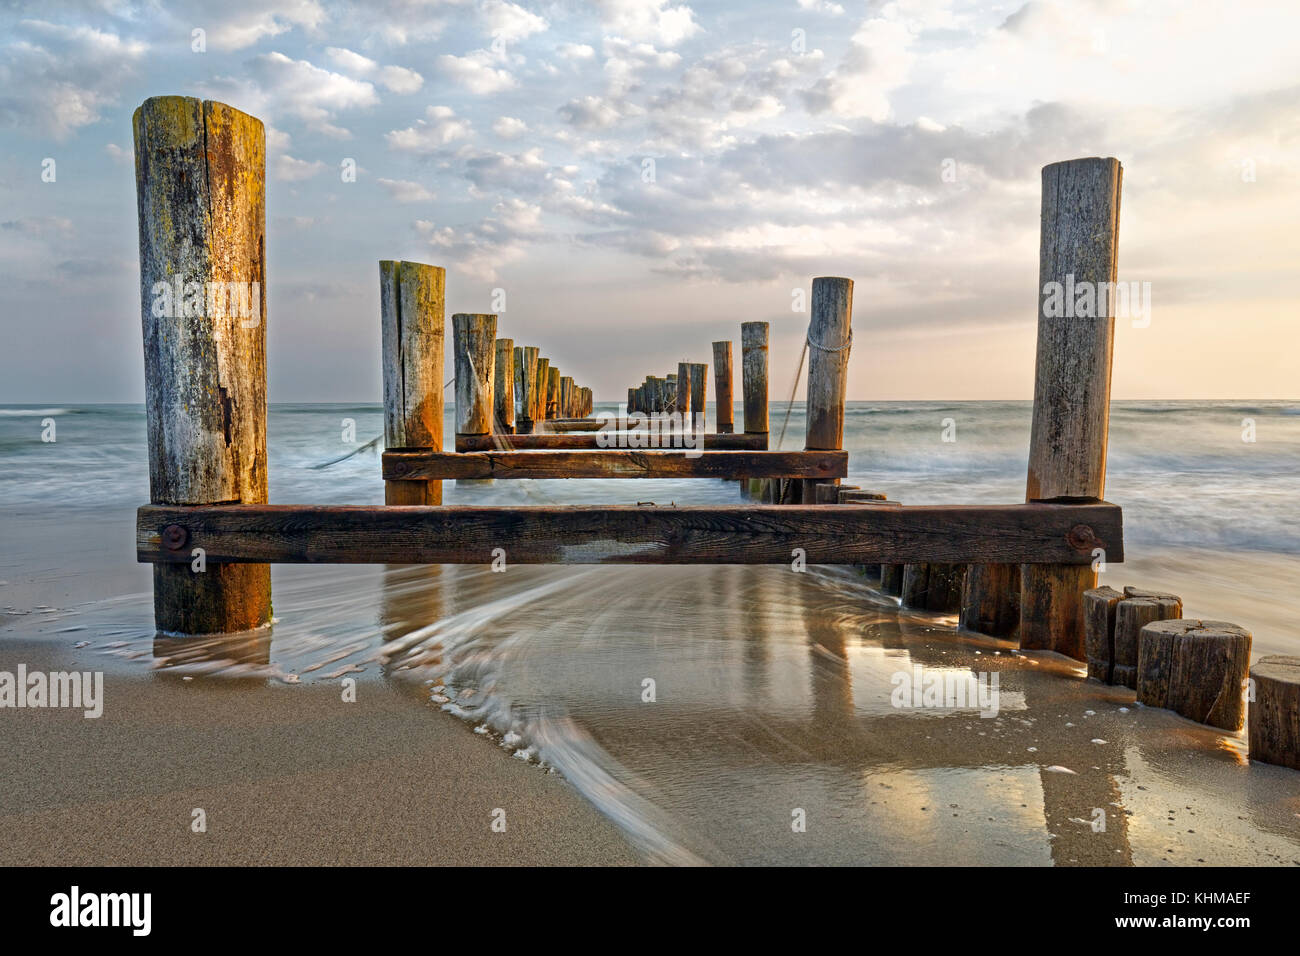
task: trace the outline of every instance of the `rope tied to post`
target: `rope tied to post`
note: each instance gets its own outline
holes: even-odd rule
[[[851,349],[853,335],[850,327],[847,339],[843,345],[833,348],[814,341],[812,340],[811,325],[806,338],[807,345],[818,350],[829,353],[839,353]]]

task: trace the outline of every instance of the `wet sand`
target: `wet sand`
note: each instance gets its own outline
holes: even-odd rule
[[[195,679],[157,672],[106,675],[106,712],[93,721],[69,710],[6,710],[2,715],[6,745],[0,752],[0,865],[395,864],[418,865],[607,865],[636,863],[638,858],[614,826],[581,799],[558,775],[543,772],[478,738],[468,726],[378,679],[359,680],[356,703],[343,703],[337,682],[287,686],[253,678]],[[22,660],[30,670],[61,670],[71,663],[65,640],[8,638],[0,644],[0,669]],[[206,811],[207,833],[191,832],[194,808]],[[506,832],[492,831],[493,810],[505,809]],[[101,668],[80,653],[77,665]]]
[[[276,624],[262,663],[231,662],[228,648],[157,646],[150,625],[149,569],[132,562],[129,513],[108,512],[64,538],[49,515],[1,515],[0,668],[104,670],[106,712],[97,721],[63,710],[0,710],[0,863],[117,864],[281,863],[548,864],[700,863],[922,865],[1295,865],[1300,863],[1300,772],[1248,762],[1243,734],[1225,734],[1134,703],[1132,692],[1087,682],[1076,662],[955,630],[951,617],[905,612],[848,568],[716,567],[488,568],[276,567]],[[1000,712],[987,719],[972,709],[898,709],[891,701],[893,675],[917,666],[944,674],[998,674]],[[1114,569],[1119,582],[1156,580],[1156,567]],[[357,703],[342,702],[341,680],[357,678]],[[208,833],[190,832],[191,813],[207,812]],[[490,828],[496,808],[506,810],[506,833]],[[657,681],[654,704],[641,696],[645,677]],[[802,833],[790,825],[795,809],[807,818]]]

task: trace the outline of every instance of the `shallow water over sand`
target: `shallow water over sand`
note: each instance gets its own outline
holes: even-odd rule
[[[105,441],[102,421],[75,444],[76,428],[61,430],[59,453],[83,462],[76,503],[51,515],[9,471],[0,563],[0,664],[6,633],[44,635],[84,666],[104,667],[111,674],[148,670],[200,680],[243,678],[280,683],[381,680],[455,714],[497,746],[560,773],[621,827],[647,860],[675,863],[1293,863],[1300,860],[1300,773],[1246,763],[1241,740],[1132,703],[1132,693],[1083,681],[1075,664],[1053,655],[1020,655],[1011,645],[956,631],[951,618],[902,611],[850,568],[718,567],[506,567],[275,567],[275,625],[271,632],[222,643],[154,643],[147,570],[133,563],[133,506],[144,499],[142,436]],[[1280,478],[1299,442],[1272,449],[1269,469],[1254,461],[1256,493],[1228,501],[1194,499],[1156,472],[1112,473],[1111,495],[1128,509],[1130,563],[1107,572],[1111,583],[1169,588],[1184,595],[1188,613],[1238,621],[1256,631],[1256,652],[1298,651],[1290,631],[1300,559],[1280,545],[1298,520],[1294,503],[1280,508]],[[339,409],[272,411],[272,500],[373,501],[380,495],[376,459],[367,452],[322,471],[307,466],[337,455],[317,434],[335,426]],[[1013,466],[978,464],[1015,455],[972,442],[965,480],[952,467],[911,456],[908,468],[856,453],[853,482],[907,501],[1015,501]],[[736,501],[735,485],[711,482],[503,482],[446,486],[447,502]],[[997,715],[983,717],[977,707],[895,707],[896,678],[919,665],[926,673],[998,675]],[[1169,526],[1166,513],[1207,512],[1197,535]],[[1233,478],[1210,467],[1216,451],[1201,453],[1201,488]],[[56,533],[71,512],[77,516],[78,536]],[[884,441],[893,425],[878,434],[851,433],[859,443]],[[368,440],[363,410],[353,410],[359,440]],[[0,441],[18,441],[9,418],[0,427]],[[85,468],[103,468],[100,487],[86,482]],[[1175,418],[1174,433],[1201,427]],[[124,410],[122,429],[142,427]],[[1296,418],[1277,417],[1295,435]]]

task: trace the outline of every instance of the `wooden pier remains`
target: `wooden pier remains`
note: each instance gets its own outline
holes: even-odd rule
[[[594,418],[594,394],[534,347],[503,336],[497,314],[452,314],[456,436],[452,451],[442,443],[446,271],[428,263],[380,262],[380,337],[384,348],[384,506],[267,505],[264,131],[261,122],[222,104],[181,97],[147,99],[134,116],[151,501],[138,510],[137,559],[154,565],[156,628],[172,637],[249,630],[270,623],[270,563],[489,563],[503,545],[513,563],[784,564],[801,548],[808,562],[878,567],[884,593],[902,595],[902,604],[960,612],[962,625],[1084,661],[1098,680],[1128,683],[1130,667],[1141,698],[1230,730],[1240,727],[1244,712],[1231,697],[1249,659],[1249,634],[1230,624],[1186,621],[1166,607],[1169,596],[1095,590],[1098,560],[1119,565],[1124,556],[1121,508],[1103,500],[1114,316],[1062,318],[1048,308],[1047,284],[1094,282],[1113,298],[1121,172],[1114,159],[1079,159],[1044,167],[1037,361],[1025,501],[1013,504],[908,506],[840,483],[851,473],[843,443],[853,305],[852,279],[820,276],[812,282],[805,447],[800,452],[769,449],[769,324],[746,320],[740,328],[743,421],[738,432],[732,414],[731,341],[714,342],[715,432],[705,431],[708,364],[681,360],[675,371],[630,387],[622,414]],[[683,478],[742,480],[747,491],[767,483],[762,503],[710,506],[449,507],[441,504],[442,480],[484,479]],[[1291,658],[1258,668],[1267,707],[1259,728],[1261,759],[1297,765],[1297,665]],[[155,315],[153,287],[182,276],[197,282],[242,283],[256,290],[249,315]]]

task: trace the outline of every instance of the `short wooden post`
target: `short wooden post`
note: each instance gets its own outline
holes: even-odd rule
[[[1122,172],[1118,159],[1088,158],[1047,165],[1042,171],[1042,202],[1036,376],[1026,495],[1027,501],[1066,498],[1101,499],[1104,494],[1114,326],[1113,312]],[[1088,565],[1024,565],[1021,574],[1021,648],[1049,648],[1076,659],[1085,659],[1082,593],[1096,586],[1096,572]],[[1091,289],[1094,309],[1078,308],[1085,289]]]
[[[413,262],[384,260],[380,262],[380,294],[386,449],[423,447],[442,450],[444,401],[445,269]],[[385,480],[385,503],[391,505],[437,505],[442,503],[442,486],[439,480]]]
[[[692,419],[690,423],[690,427],[697,427],[701,431],[706,430],[707,388],[707,379],[708,365],[704,363],[691,363],[691,403]]]
[[[263,503],[267,501],[266,411],[265,132],[261,121],[221,103],[178,96],[147,98],[133,116],[151,502],[158,504]],[[153,564],[155,626],[162,633],[185,635],[244,631],[268,625],[271,615],[270,565],[242,563],[209,563],[198,573],[191,563]],[[172,538],[188,554],[186,530],[178,526]],[[196,315],[190,297],[201,303]]]
[[[636,388],[628,388],[627,393],[626,414],[630,415],[640,410],[636,406]]]
[[[903,586],[903,579],[904,565],[898,564],[881,564],[881,582],[880,589],[885,594],[896,597],[901,597]]]
[[[1137,699],[1146,706],[1167,708],[1197,722],[1235,732],[1243,727],[1246,714],[1245,693],[1252,639],[1250,631],[1226,622],[1184,619],[1155,621],[1143,627],[1140,638],[1137,689]]]
[[[993,636],[1014,638],[1019,628],[1020,565],[1011,564],[973,564],[968,566],[963,585],[959,623],[962,628]]]
[[[1137,670],[1141,632],[1146,625],[1155,621],[1182,618],[1182,601],[1176,596],[1142,591],[1132,588],[1125,588],[1125,598],[1117,604],[1114,640],[1114,653],[1111,670],[1113,683],[1137,689]]]
[[[514,357],[515,349],[512,339],[502,338],[495,340],[494,378],[494,397],[496,424],[502,434],[511,434],[515,433],[515,411],[514,396],[515,386]]]
[[[1300,657],[1287,655],[1273,655],[1261,658],[1249,672],[1253,685],[1254,694],[1249,704],[1249,756],[1252,761],[1261,761],[1300,770]]]
[[[1085,648],[1087,656],[1087,677],[1109,685],[1112,681],[1115,651],[1115,630],[1117,614],[1117,606],[1124,596],[1120,592],[1110,587],[1104,586],[1086,591],[1083,596],[1085,627]]]
[[[811,313],[808,333],[809,363],[806,390],[806,450],[842,450],[849,359],[852,339],[852,323],[853,280],[839,277],[817,277],[812,282]],[[803,480],[801,500],[805,503],[815,503],[817,497],[815,480]]]
[[[769,365],[768,358],[769,326],[767,322],[752,321],[742,323],[741,330],[742,360],[743,424],[745,433],[767,435],[769,431],[768,400],[768,379]]]
[[[942,563],[918,563],[904,565],[900,601],[904,607],[948,613],[959,611],[961,602],[962,579],[967,565]]]
[[[546,413],[549,390],[550,359],[539,355],[537,370],[537,388],[534,396],[535,402],[532,418],[536,429],[537,423],[543,421],[548,417]]]
[[[456,435],[491,435],[494,381],[496,314],[453,314],[456,402]]]
[[[732,344],[729,340],[712,343],[715,381],[715,405],[716,431],[720,434],[730,434],[734,432],[734,409],[732,367]]]
[[[692,401],[691,363],[685,362],[680,362],[677,370],[674,400],[675,404],[675,410],[682,420],[682,428],[689,428],[690,416],[693,410]]]

